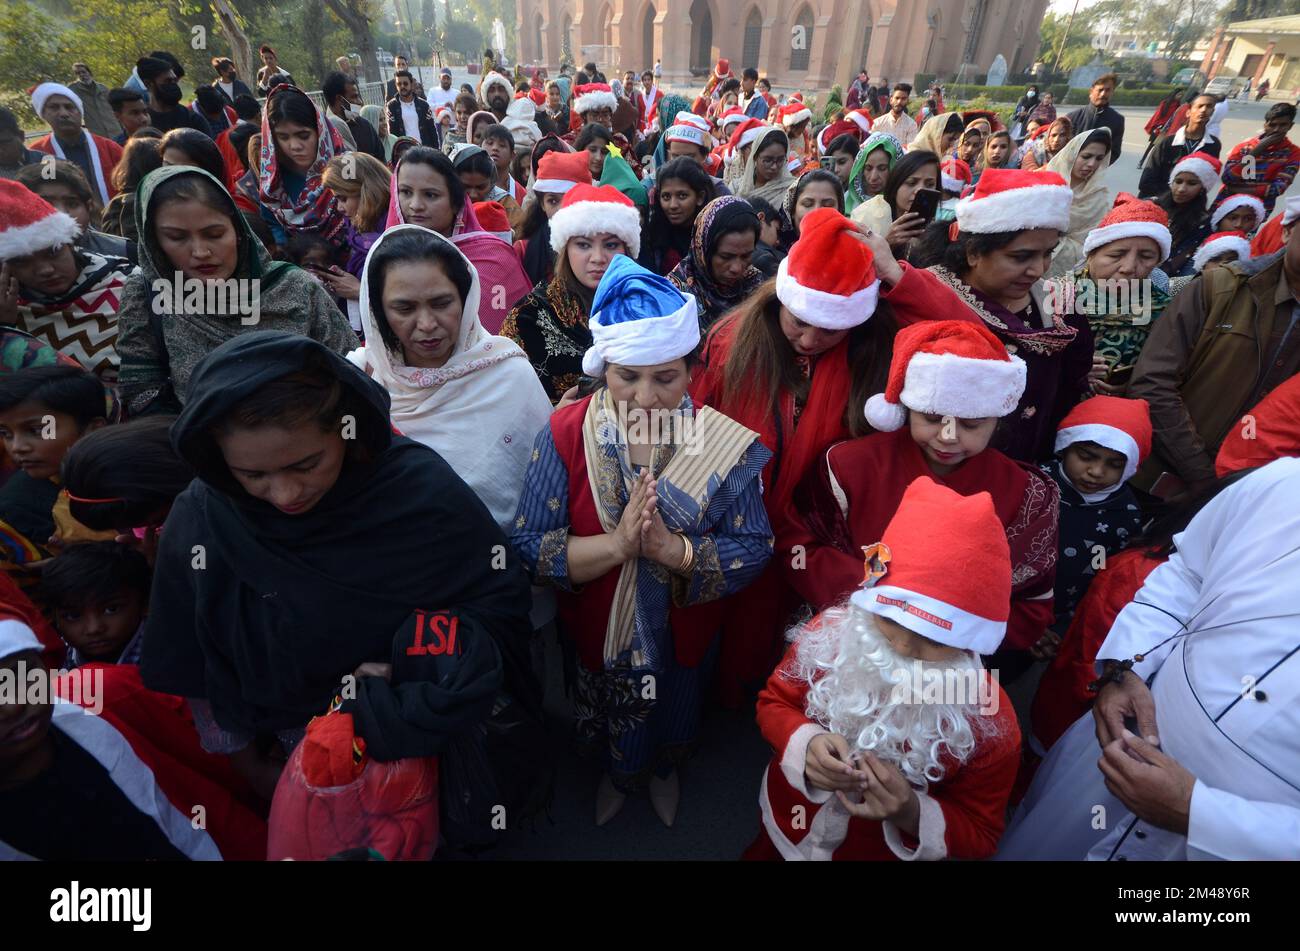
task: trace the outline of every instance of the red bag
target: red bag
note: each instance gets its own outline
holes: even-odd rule
[[[353,717],[349,713],[332,712],[312,720],[281,774],[273,799],[268,827],[268,859],[323,860],[350,849],[371,848],[388,860],[430,860],[438,843],[438,763],[435,757],[402,759],[386,763],[374,761],[366,753],[364,739],[355,735]]]

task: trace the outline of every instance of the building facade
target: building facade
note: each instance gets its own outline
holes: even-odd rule
[[[1212,38],[1201,68],[1211,79],[1222,76],[1250,79],[1253,89],[1266,79],[1270,85],[1270,98],[1288,98],[1300,92],[1300,15],[1257,20],[1233,22],[1216,30]]]
[[[910,82],[916,73],[936,73],[951,80],[964,65],[969,75],[987,72],[998,53],[1006,59],[1010,76],[1030,69],[1040,45],[1039,28],[1049,0],[711,0],[519,0],[517,7],[518,61],[557,67],[565,50],[578,64],[594,59],[605,72],[646,69],[661,59],[664,82],[688,86],[699,83],[719,57],[728,57],[737,76],[743,67],[754,66],[776,86],[816,90],[849,83],[864,65],[872,78]]]

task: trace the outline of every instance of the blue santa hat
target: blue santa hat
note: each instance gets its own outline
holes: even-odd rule
[[[589,323],[594,342],[583,357],[583,372],[592,377],[599,376],[608,364],[648,366],[666,363],[687,356],[697,348],[700,338],[697,304],[693,296],[684,294],[666,278],[640,266],[628,256],[619,254],[610,264],[596,289]]]

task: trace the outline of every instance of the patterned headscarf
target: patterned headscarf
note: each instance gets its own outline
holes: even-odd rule
[[[316,159],[306,174],[306,181],[297,199],[290,199],[285,190],[279,156],[269,121],[274,97],[288,93],[304,94],[297,87],[287,84],[279,84],[269,93],[262,117],[262,142],[259,160],[258,183],[258,198],[261,205],[269,210],[289,234],[306,231],[317,233],[328,241],[342,243],[348,220],[339,209],[334,194],[323,185],[322,176],[325,166],[332,157],[346,151],[341,136],[313,104],[318,142]]]
[[[690,254],[679,263],[668,276],[680,290],[695,295],[700,311],[702,331],[738,306],[762,284],[765,279],[762,270],[752,265],[735,287],[723,289],[714,281],[709,266],[709,258],[723,235],[749,223],[757,230],[759,221],[751,205],[743,199],[735,196],[723,196],[708,203],[697,215],[692,236]]]

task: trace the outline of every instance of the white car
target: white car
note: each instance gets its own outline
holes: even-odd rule
[[[1204,88],[1203,93],[1216,96],[1225,96],[1229,98],[1235,98],[1245,87],[1248,81],[1248,77],[1225,77],[1221,76],[1213,79]]]

